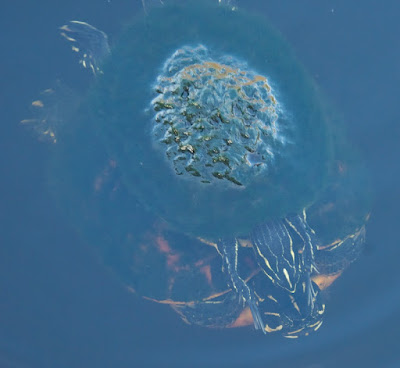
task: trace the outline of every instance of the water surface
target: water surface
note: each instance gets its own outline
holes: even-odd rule
[[[285,0],[280,2],[247,1],[248,7],[264,13],[292,44],[301,60],[346,122],[349,134],[368,162],[375,190],[375,198],[368,230],[366,253],[329,290],[326,316],[323,327],[314,337],[291,342],[275,335],[263,336],[250,329],[210,330],[184,325],[176,314],[167,308],[136,299],[108,272],[101,266],[90,246],[83,241],[55,205],[46,188],[45,162],[50,150],[17,125],[18,121],[29,116],[28,103],[58,78],[81,91],[90,82],[91,76],[80,69],[70,51],[58,36],[57,27],[72,19],[85,20],[108,33],[112,39],[128,16],[140,10],[140,2],[69,1],[63,4],[40,0],[35,2],[19,1],[6,3],[0,17],[2,49],[0,94],[2,103],[2,123],[0,127],[1,172],[0,211],[0,363],[5,367],[136,367],[172,366],[179,367],[265,367],[272,362],[279,367],[334,367],[375,367],[380,366],[395,367],[400,358],[397,346],[400,336],[400,290],[398,286],[398,265],[400,252],[398,247],[399,169],[399,122],[400,50],[398,46],[399,26],[397,16],[400,6],[394,1],[367,0],[362,2],[306,0],[301,2]]]

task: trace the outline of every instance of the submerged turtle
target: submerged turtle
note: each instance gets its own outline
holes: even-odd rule
[[[250,320],[264,332],[280,331],[289,337],[295,337],[319,328],[325,308],[320,292],[352,262],[363,248],[368,210],[368,194],[363,167],[347,142],[339,124],[327,110],[314,84],[281,36],[261,17],[205,1],[168,5],[155,9],[136,19],[126,28],[111,52],[105,34],[84,22],[74,21],[61,28],[64,36],[82,56],[81,62],[98,76],[70,122],[61,127],[50,166],[51,186],[59,200],[89,239],[99,247],[103,258],[134,291],[148,298],[172,305],[187,321],[208,326],[236,326]]]

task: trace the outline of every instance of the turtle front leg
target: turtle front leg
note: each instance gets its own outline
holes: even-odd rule
[[[253,291],[240,276],[238,270],[238,260],[239,244],[237,238],[225,238],[219,240],[217,244],[219,252],[220,252],[222,259],[224,271],[229,278],[229,283],[238,296],[241,301],[249,306],[253,317],[254,325],[256,330],[260,329],[265,333],[265,328],[258,306],[255,295]]]

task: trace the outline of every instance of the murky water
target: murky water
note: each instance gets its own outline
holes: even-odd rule
[[[399,202],[399,115],[397,104],[400,81],[400,54],[397,37],[400,31],[396,15],[399,9],[395,1],[380,2],[369,0],[360,5],[345,1],[267,2],[247,1],[245,6],[264,14],[284,34],[302,62],[347,124],[348,133],[367,161],[371,172],[375,196],[367,231],[367,247],[365,252],[326,293],[328,308],[323,326],[314,336],[296,341],[290,341],[274,335],[263,336],[249,328],[216,330],[184,325],[174,312],[163,306],[139,300],[130,294],[111,273],[103,268],[94,251],[68,222],[48,193],[45,161],[52,149],[32,139],[32,134],[16,124],[29,115],[27,104],[58,78],[80,91],[90,83],[92,76],[82,70],[58,35],[57,28],[70,19],[82,19],[106,31],[113,41],[122,23],[141,8],[141,2],[126,3],[121,1],[56,4],[40,1],[33,4],[7,4],[0,23],[4,54],[1,59],[3,75],[0,89],[5,108],[0,133],[1,166],[0,233],[1,250],[0,263],[0,349],[3,367],[131,367],[186,366],[195,367],[264,367],[268,364],[281,367],[330,367],[379,366],[396,367],[400,358],[397,347],[400,323],[400,292],[397,281],[399,260],[397,218]]]

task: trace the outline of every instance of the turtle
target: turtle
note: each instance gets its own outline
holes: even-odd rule
[[[60,204],[90,242],[96,245],[104,263],[114,270],[132,290],[149,299],[169,304],[189,322],[212,327],[240,326],[241,314],[251,312],[247,319],[263,332],[281,331],[287,337],[306,335],[320,327],[325,308],[321,292],[361,253],[365,240],[365,226],[369,212],[369,194],[366,171],[362,161],[348,142],[341,122],[332,114],[317,87],[282,36],[261,16],[228,6],[221,6],[214,1],[175,3],[171,1],[136,18],[124,30],[114,46],[110,49],[106,34],[85,22],[73,21],[61,28],[62,34],[81,57],[81,64],[93,72],[95,80],[72,117],[60,127],[58,136],[51,135],[54,149],[49,165],[49,185]],[[154,238],[158,225],[164,229]],[[172,251],[183,244],[184,251]],[[164,232],[175,241],[166,241]],[[197,259],[183,262],[180,258]]]

